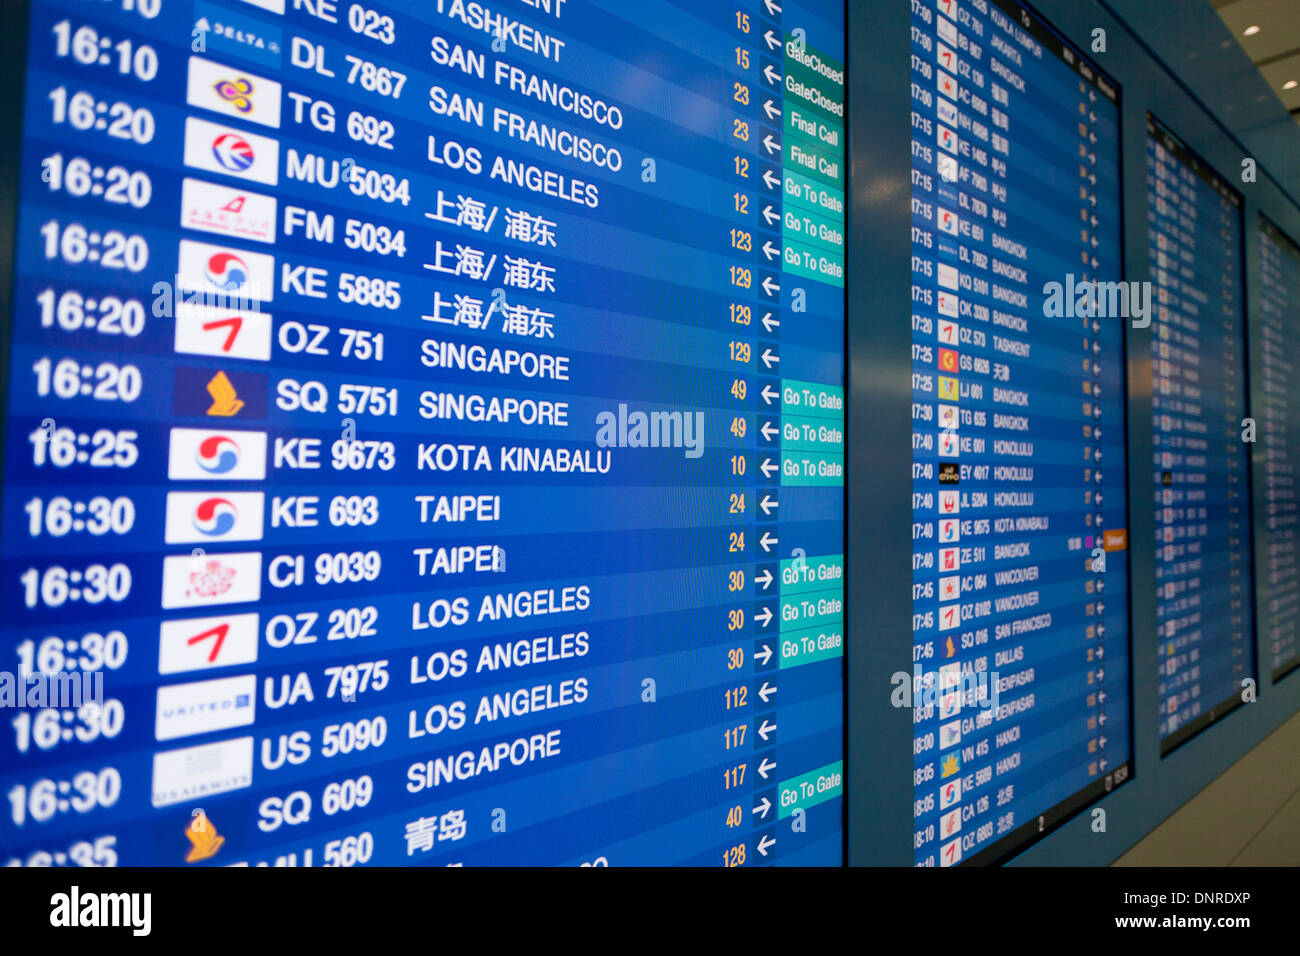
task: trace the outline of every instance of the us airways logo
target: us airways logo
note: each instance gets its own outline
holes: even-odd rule
[[[237,431],[219,431],[189,428],[173,428],[170,433],[168,478],[174,480],[263,480],[266,475],[267,438],[265,432]]]
[[[163,807],[249,787],[253,778],[253,738],[249,736],[208,744],[155,753],[153,764],[151,800],[154,807]]]
[[[50,925],[54,927],[129,928],[134,936],[148,936],[151,931],[151,893],[82,893],[77,885],[72,885],[68,893],[57,893],[51,896]]]
[[[218,233],[240,239],[269,243],[275,240],[276,198],[193,179],[187,177],[182,183],[181,226],[207,232]]]
[[[253,541],[262,539],[264,494],[260,492],[170,492],[167,496],[165,530],[165,543],[176,544],[214,541]]]

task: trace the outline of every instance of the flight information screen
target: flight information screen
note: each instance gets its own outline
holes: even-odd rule
[[[0,862],[55,865],[838,864],[842,859],[845,77],[842,4],[825,0],[718,3],[478,0],[39,0],[30,4],[24,102],[4,452],[2,669],[15,702],[0,737]]]
[[[1290,394],[1300,379],[1300,347],[1293,332],[1300,324],[1300,247],[1261,213],[1258,220],[1260,300],[1256,325],[1261,357],[1259,393],[1262,397],[1257,417],[1265,483],[1264,518],[1267,566],[1261,572],[1266,585],[1261,611],[1264,636],[1274,681],[1300,666],[1300,541],[1300,500],[1297,493],[1297,473],[1292,456],[1300,452],[1300,424],[1292,410]]]
[[[994,861],[1035,839],[1129,776],[1128,582],[1124,389],[1124,325],[1119,167],[1120,92],[1116,84],[1027,7],[1002,0],[939,0],[912,7],[913,528],[915,861],[920,866]]]
[[[1246,427],[1247,403],[1240,194],[1153,117],[1148,116],[1146,145],[1148,244],[1156,313],[1151,326],[1156,583],[1161,749],[1166,753],[1242,702],[1242,679],[1254,676],[1249,461]]]

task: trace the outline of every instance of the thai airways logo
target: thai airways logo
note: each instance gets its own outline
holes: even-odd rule
[[[165,541],[169,544],[224,540],[252,541],[261,539],[263,528],[263,494],[259,492],[169,492],[167,498],[165,532]]]
[[[188,428],[172,428],[170,436],[168,477],[173,480],[264,480],[266,469],[267,438],[265,432],[231,431]]]
[[[273,127],[280,126],[281,84],[245,71],[192,55],[189,60],[187,84],[187,101],[189,105]]]
[[[212,122],[196,117],[187,117],[184,150],[184,165],[205,171],[276,186],[278,181],[279,143],[275,139],[240,130],[228,125]]]

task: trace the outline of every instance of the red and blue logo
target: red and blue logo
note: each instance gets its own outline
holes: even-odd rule
[[[215,435],[201,441],[195,456],[196,461],[203,470],[215,475],[222,475],[230,472],[238,466],[240,459],[240,450],[238,444],[227,436]]]
[[[220,252],[209,257],[206,267],[207,279],[220,289],[227,291],[237,290],[248,280],[250,271],[246,263],[239,256],[226,252]]]
[[[252,145],[246,140],[239,136],[232,133],[224,133],[215,139],[212,146],[212,151],[215,159],[222,167],[233,172],[241,173],[247,171],[253,164],[255,160],[255,154]]]
[[[197,531],[209,536],[216,537],[229,533],[234,527],[238,519],[238,510],[232,502],[227,499],[219,497],[213,497],[202,500],[194,511],[193,524]]]

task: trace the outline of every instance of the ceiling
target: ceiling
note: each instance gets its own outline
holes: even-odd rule
[[[1212,0],[1214,8],[1255,65],[1268,86],[1277,96],[1296,121],[1300,124],[1300,4],[1295,0]],[[1295,81],[1292,89],[1283,89],[1286,84]],[[1245,31],[1249,28],[1258,28],[1248,36]]]

